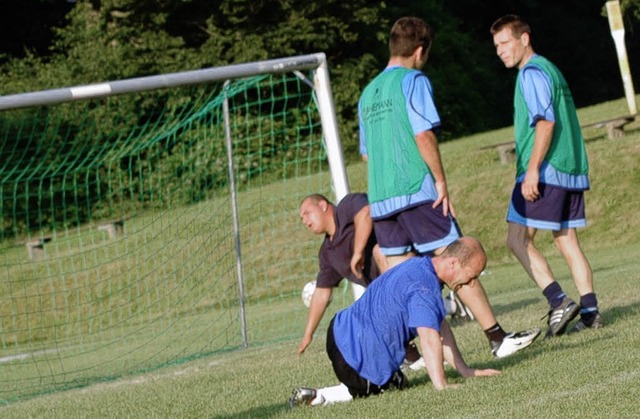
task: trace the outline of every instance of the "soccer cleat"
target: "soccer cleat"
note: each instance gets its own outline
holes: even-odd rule
[[[412,362],[407,362],[406,358],[401,369],[408,368],[413,371],[419,371],[427,367],[426,366],[423,356],[422,358],[422,355],[419,359],[411,363]]]
[[[316,398],[317,393],[316,389],[303,387],[299,387],[294,389],[290,397],[288,402],[289,408],[293,408],[298,405],[311,405],[312,401]]]
[[[598,329],[604,327],[604,321],[600,313],[597,313],[589,323],[585,322],[584,319],[580,319],[570,330],[569,333],[573,333],[582,331],[588,329]]]
[[[500,342],[492,342],[492,354],[497,358],[503,358],[511,355],[527,347],[538,337],[541,332],[541,329],[536,327],[528,330],[517,332],[511,332]]]
[[[424,361],[421,356],[421,355],[416,346],[415,342],[411,341],[405,345],[405,352],[406,350],[405,358],[401,366],[401,369],[409,368],[415,371],[420,369],[420,362],[424,366]]]
[[[561,304],[557,309],[551,309],[548,313],[548,329],[546,334],[546,338],[562,335],[564,333],[569,322],[575,318],[578,314],[581,307],[568,297],[564,297]]]
[[[408,381],[406,377],[401,370],[397,370],[393,375],[390,381],[389,382],[389,388],[392,389],[402,390],[408,386]]]
[[[473,314],[469,308],[461,301],[455,292],[451,291],[444,297],[445,307],[448,315],[450,315],[453,319],[470,320],[474,320],[475,318]]]

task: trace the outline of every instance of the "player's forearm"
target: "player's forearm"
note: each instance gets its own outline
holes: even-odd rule
[[[416,135],[416,141],[420,155],[429,168],[436,182],[446,183],[446,179],[443,166],[436,135],[431,131],[426,131]]]
[[[322,319],[328,303],[331,294],[329,289],[329,298],[326,297],[323,289],[316,288],[316,289],[310,303],[307,321],[305,329],[304,336],[308,337],[312,337]]]
[[[373,222],[370,215],[370,207],[367,205],[358,212],[354,218],[354,253],[364,254],[363,253],[373,229]]]
[[[446,388],[447,384],[443,364],[443,348],[440,335],[436,330],[422,327],[418,329],[419,340],[421,347],[423,359],[425,360],[425,365],[429,376],[435,389],[440,390]]]
[[[446,319],[441,326],[441,330],[443,350],[444,359],[457,371],[462,375],[466,377],[469,376],[470,369],[464,360],[456,342],[455,337]]]
[[[535,134],[535,138],[533,148],[528,166],[528,170],[538,170],[545,158],[551,145],[552,140],[553,138],[554,122],[544,120],[540,120],[536,123]]]

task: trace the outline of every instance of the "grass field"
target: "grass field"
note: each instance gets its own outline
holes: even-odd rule
[[[454,324],[457,341],[468,363],[474,366],[501,369],[502,376],[464,380],[451,370],[448,374],[450,381],[464,384],[460,389],[435,393],[425,372],[410,372],[410,389],[347,404],[320,408],[300,408],[291,413],[285,404],[294,386],[323,386],[336,384],[330,364],[324,352],[324,336],[321,332],[303,357],[296,356],[297,338],[265,346],[224,353],[155,371],[69,391],[46,395],[0,407],[2,418],[149,417],[209,418],[266,417],[507,417],[520,416],[540,418],[564,417],[640,417],[640,324],[636,320],[640,312],[640,221],[638,187],[640,180],[640,128],[637,122],[627,127],[625,138],[610,140],[605,138],[604,129],[584,131],[591,163],[592,189],[587,195],[588,227],[580,232],[583,247],[592,264],[599,301],[607,325],[604,329],[535,342],[530,348],[510,358],[499,360],[492,359],[487,340],[476,323]],[[513,167],[500,164],[495,150],[488,146],[510,140],[511,128],[505,128],[442,144],[442,153],[459,219],[466,234],[478,236],[488,250],[489,264],[482,280],[500,322],[507,330],[522,329],[536,325],[545,328],[546,304],[540,292],[505,248],[506,225],[504,214],[513,178]],[[573,298],[578,297],[563,262],[556,255],[550,237],[541,236],[541,244],[560,283]],[[580,110],[581,122],[588,123],[625,113],[624,101],[620,100]],[[364,165],[356,164],[349,168],[352,190],[365,190]],[[305,318],[290,318],[291,335],[302,334]]]

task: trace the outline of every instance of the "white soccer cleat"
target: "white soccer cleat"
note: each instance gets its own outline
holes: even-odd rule
[[[418,360],[408,365],[408,368],[412,370],[413,371],[419,371],[425,369],[426,367],[425,361],[423,357],[421,356]]]
[[[492,342],[492,353],[497,358],[503,358],[511,355],[529,346],[541,333],[541,329],[537,327],[528,330],[517,332],[511,332],[504,338],[502,342]]]

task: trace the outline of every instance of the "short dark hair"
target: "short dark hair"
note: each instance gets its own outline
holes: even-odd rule
[[[311,200],[314,204],[318,204],[323,201],[327,202],[329,205],[333,205],[331,201],[325,196],[321,194],[317,193],[313,193],[313,194],[308,195],[302,199],[299,206],[303,206],[301,205],[308,200]]]
[[[389,49],[391,56],[397,56],[408,57],[412,55],[418,47],[422,47],[424,52],[428,50],[432,43],[434,34],[432,29],[427,22],[420,18],[414,17],[402,17],[395,22],[391,29],[389,41]]]
[[[511,28],[512,33],[514,37],[519,38],[525,33],[531,34],[531,29],[530,25],[519,16],[514,14],[508,14],[501,17],[495,21],[492,25],[490,29],[490,34],[494,35],[502,30],[506,27]]]

